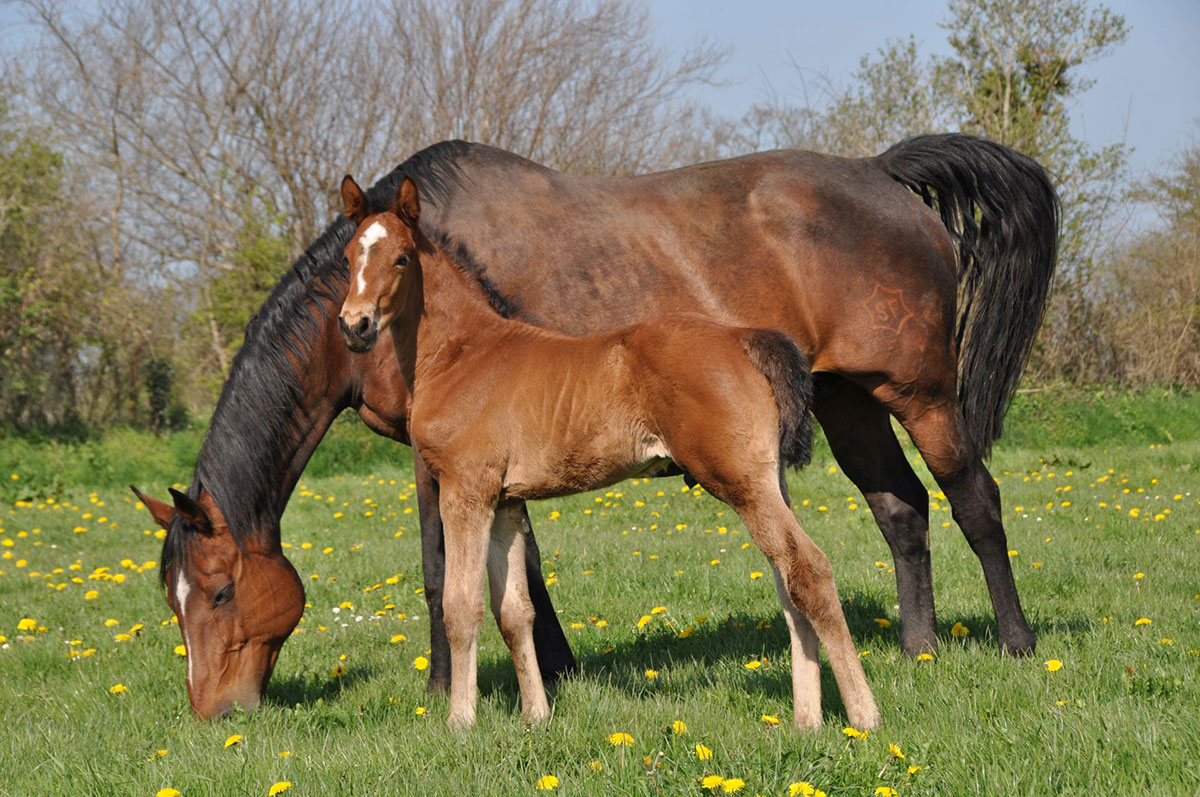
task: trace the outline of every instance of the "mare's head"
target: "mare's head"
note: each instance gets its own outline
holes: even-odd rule
[[[235,702],[247,711],[257,707],[265,691],[281,647],[299,621],[304,609],[304,589],[297,573],[275,544],[253,538],[235,539],[211,494],[202,489],[197,500],[172,489],[173,506],[142,495],[135,487],[134,492],[160,526],[168,531],[164,551],[162,576],[168,605],[176,614],[187,654],[187,691],[194,713],[204,720],[232,712]]]
[[[341,190],[346,216],[356,224],[357,228],[344,253],[350,275],[348,291],[339,319],[340,330],[350,349],[359,353],[371,349],[381,332],[389,326],[403,306],[405,298],[402,284],[406,273],[417,264],[417,249],[415,240],[420,210],[417,186],[405,176],[390,206],[383,212],[368,215],[365,194],[349,174],[342,182]]]

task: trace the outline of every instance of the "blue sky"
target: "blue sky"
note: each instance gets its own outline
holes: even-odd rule
[[[658,37],[666,48],[677,51],[705,36],[732,48],[731,58],[722,74],[735,85],[699,90],[696,96],[722,114],[736,117],[766,95],[768,85],[785,98],[803,103],[803,84],[792,62],[799,66],[810,90],[825,77],[838,86],[846,86],[862,55],[875,52],[889,40],[913,35],[924,53],[947,54],[946,32],[937,25],[945,18],[945,0],[740,0],[650,0],[649,7]],[[1131,30],[1126,42],[1107,58],[1084,68],[1083,74],[1097,81],[1072,110],[1074,133],[1096,147],[1123,141],[1135,148],[1129,162],[1135,175],[1167,166],[1171,157],[1187,143],[1200,137],[1200,0],[1112,0],[1105,5],[1126,18]]]

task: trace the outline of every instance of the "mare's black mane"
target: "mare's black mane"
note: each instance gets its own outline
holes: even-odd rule
[[[305,394],[294,364],[307,362],[320,328],[311,310],[313,304],[342,298],[349,277],[341,255],[356,226],[340,215],[306,250],[285,273],[246,328],[244,344],[235,357],[198,457],[188,496],[197,499],[203,487],[213,496],[238,544],[257,531],[276,532],[288,497],[282,488],[296,440],[296,416]],[[367,191],[369,206],[382,209],[393,196],[405,175],[417,182],[423,197],[439,205],[463,180],[458,160],[476,147],[463,141],[445,141],[419,151]],[[185,559],[187,534],[179,517],[170,525],[163,549],[160,571],[163,580],[171,563]],[[492,306],[509,307],[498,295]],[[488,288],[480,268],[476,277]]]

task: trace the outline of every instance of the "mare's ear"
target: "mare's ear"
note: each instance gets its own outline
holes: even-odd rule
[[[207,535],[212,534],[213,530],[211,522],[207,515],[199,505],[185,494],[171,487],[169,491],[174,502],[174,509],[187,523],[198,531]]]
[[[144,505],[161,528],[167,528],[175,515],[175,509],[170,505],[147,496],[140,492],[136,487],[130,486],[130,488],[137,497],[140,502]]]
[[[407,175],[403,180],[397,192],[395,199],[395,212],[408,227],[415,228],[419,219],[420,213],[418,190],[417,186]]]
[[[341,194],[344,206],[344,215],[357,225],[368,215],[366,211],[367,205],[365,196],[362,190],[352,177],[348,173],[343,179],[341,186]]]

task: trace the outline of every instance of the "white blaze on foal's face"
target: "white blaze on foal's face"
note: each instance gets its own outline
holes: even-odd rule
[[[358,294],[362,295],[366,293],[367,286],[365,273],[369,259],[370,250],[373,245],[387,237],[387,231],[381,223],[376,221],[365,229],[359,239],[360,253],[358,258],[356,284]]]

